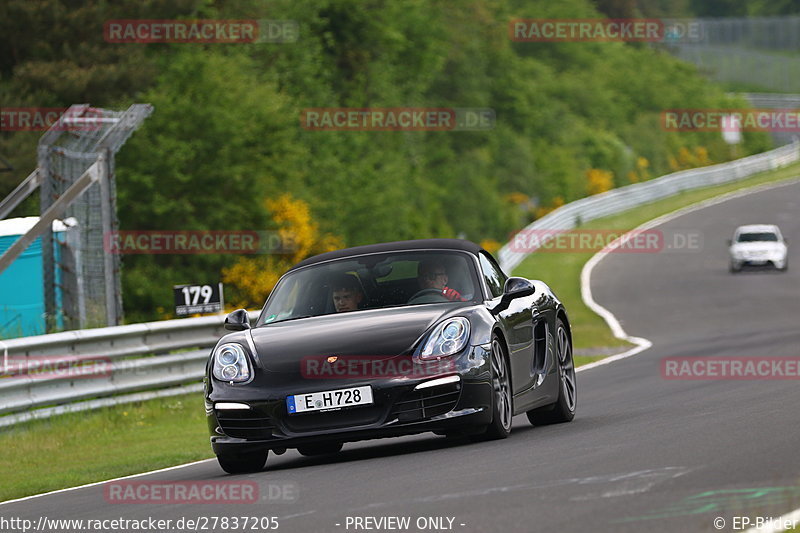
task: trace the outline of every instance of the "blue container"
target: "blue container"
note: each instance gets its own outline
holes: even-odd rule
[[[13,338],[23,336],[36,335],[45,333],[45,316],[42,247],[42,238],[37,238],[6,270],[0,273],[0,338]],[[0,221],[0,256],[4,253],[16,240],[38,221],[37,216]],[[57,260],[60,255],[57,242],[65,237],[63,232],[54,232],[54,250]],[[57,328],[63,323],[61,312],[57,312]],[[61,273],[57,268],[56,274],[57,288]],[[61,300],[59,293],[56,297],[58,307]]]

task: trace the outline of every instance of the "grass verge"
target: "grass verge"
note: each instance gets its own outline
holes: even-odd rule
[[[158,399],[84,412],[66,414],[48,419],[29,422],[3,430],[0,434],[0,470],[4,481],[0,485],[0,501],[133,474],[213,457],[209,442],[202,393],[193,394]]]
[[[565,305],[569,313],[575,347],[578,352],[596,350],[601,351],[629,346],[627,342],[614,337],[604,321],[584,304],[581,297],[580,274],[585,263],[593,256],[595,252],[571,253],[535,252],[527,257],[514,271],[514,275],[543,280],[552,288]],[[737,182],[689,191],[612,216],[592,221],[582,225],[580,229],[630,230],[648,221],[681,208],[726,193],[762,184],[790,179],[800,174],[800,162],[781,169],[765,172]],[[576,356],[576,365],[585,364],[603,357]]]
[[[205,420],[201,393],[106,408],[90,412],[63,415],[46,420],[29,422],[0,432],[0,447],[5,451],[0,457],[0,469],[3,473],[3,482],[0,486],[0,501],[133,474],[212,457]],[[513,272],[518,275],[544,280],[553,288],[569,310],[577,349],[602,348],[620,348],[628,344],[613,337],[602,319],[586,308],[581,299],[579,279],[582,266],[594,253],[534,253]],[[780,170],[760,174],[736,183],[692,191],[584,225],[588,229],[631,229],[653,218],[697,202],[738,189],[791,178],[800,172],[800,163]],[[585,364],[599,357],[576,356],[576,365]]]

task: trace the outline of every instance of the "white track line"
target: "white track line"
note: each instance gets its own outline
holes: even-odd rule
[[[800,178],[794,178],[776,183],[769,183],[737,190],[696,203],[666,214],[651,220],[633,229],[616,239],[587,261],[582,270],[580,278],[582,298],[586,306],[603,318],[615,337],[634,344],[634,347],[626,351],[577,368],[576,371],[586,370],[633,356],[649,348],[654,344],[648,339],[628,335],[624,330],[615,315],[595,301],[591,289],[591,275],[596,265],[617,247],[628,234],[653,228],[687,214],[733,199],[741,197],[757,192],[800,183]]]
[[[593,299],[590,287],[590,276],[594,267],[622,237],[620,237],[590,259],[586,264],[581,273],[581,291],[584,302],[588,307],[604,318],[616,337],[638,345],[635,348],[590,364],[579,367],[576,371],[585,370],[634,355],[652,346],[649,340],[642,338],[628,336],[612,313],[600,305]],[[796,183],[800,183],[800,178],[781,182],[777,184],[769,184],[747,188],[710,199],[678,210],[648,222],[630,231],[638,231],[656,226],[683,215],[724,201],[751,193]],[[100,485],[114,481],[138,477],[183,468],[203,463],[214,459],[208,459],[152,471],[87,484],[29,496],[17,499],[0,502],[0,506],[64,492]],[[753,530],[743,533],[769,533],[781,531],[779,528],[768,530]],[[784,517],[792,517],[800,514],[799,509]]]
[[[72,491],[93,486],[101,485],[115,481],[133,478],[163,472],[174,470],[191,466],[214,460],[215,459],[206,459],[185,464],[179,465],[142,473],[125,476],[87,484],[48,492],[29,496],[17,499],[0,502],[0,506],[4,505],[33,499],[54,494]]]
[[[619,354],[579,367],[576,371],[585,370],[630,357],[652,347],[652,342],[644,338],[630,336],[624,331],[615,315],[594,300],[590,287],[592,271],[597,264],[611,252],[617,242],[624,237],[620,237],[592,257],[584,266],[581,273],[581,292],[584,303],[605,320],[615,337],[636,344],[634,348]],[[757,192],[800,183],[799,177],[783,181],[745,188],[715,197],[677,210],[647,222],[630,231],[632,232],[641,231],[655,227],[686,214],[736,198]],[[784,524],[792,524],[796,527],[800,526],[800,507],[783,515],[759,528],[750,528],[742,533],[777,533],[786,530]]]

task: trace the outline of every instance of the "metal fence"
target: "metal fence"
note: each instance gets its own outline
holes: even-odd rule
[[[786,16],[704,18],[687,19],[691,22],[698,25],[697,32],[699,38],[691,39],[697,44],[720,45],[735,45],[744,46],[755,49],[797,51],[800,47],[800,16],[796,15]]]
[[[540,230],[569,230],[586,222],[611,215],[689,190],[740,180],[759,172],[775,169],[800,160],[800,142],[796,142],[771,151],[727,163],[673,173],[642,183],[633,184],[572,202],[561,207],[528,225],[523,231]],[[520,264],[528,254],[535,251],[535,247],[526,246],[524,251],[516,251],[511,243],[506,243],[497,254],[501,266],[506,272],[510,272]]]
[[[34,418],[42,418],[65,411],[121,403],[118,395],[157,389],[162,390],[151,397],[188,390],[177,386],[200,382],[210,350],[224,333],[222,316],[209,316],[66,332],[0,341],[0,363],[3,377],[0,381],[0,416],[0,427]],[[76,409],[60,409],[51,407],[92,398],[108,398],[104,401],[85,402]],[[123,397],[121,401],[143,399],[142,395]],[[258,313],[252,312],[249,319],[254,320]]]
[[[800,94],[763,93],[739,93],[747,99],[754,108],[796,109],[800,109]]]
[[[765,89],[786,92],[800,92],[800,57],[795,53],[800,47],[800,16],[710,18],[683,19],[678,22],[694,25],[692,38],[676,42],[669,42],[665,45],[659,44],[681,59],[696,64],[700,71],[719,81],[743,83],[752,86],[754,82]]]
[[[800,109],[800,94],[760,93],[741,93],[741,96],[745,97],[754,108],[778,109],[785,110],[793,110],[796,114]],[[771,131],[770,134],[776,146],[779,146],[791,143],[797,134],[796,131],[781,131],[777,130]],[[786,128],[788,130],[792,128]]]
[[[45,312],[52,332],[58,311],[63,310],[64,329],[74,329],[121,324],[122,305],[119,255],[106,253],[104,246],[104,235],[117,230],[115,163],[114,155],[153,110],[152,105],[136,104],[123,111],[74,106],[40,140],[38,150],[38,162],[41,175],[41,209],[43,213],[59,199],[101,155],[102,179],[89,187],[66,208],[64,218],[71,221],[73,228],[65,242],[60,243],[60,253],[57,258],[54,253],[52,232],[49,227],[42,237],[45,295]],[[66,127],[63,123],[79,112],[87,116],[83,117],[83,127]],[[60,306],[57,295],[61,296]]]
[[[0,427],[57,414],[201,390],[200,384],[209,350],[225,332],[221,315],[74,331],[0,341],[3,368],[21,360],[33,367],[37,362],[65,356],[78,356],[100,360],[106,365],[104,371],[84,376],[59,375],[58,371],[14,375],[0,379],[0,416]],[[796,142],[775,150],[729,163],[671,174],[643,183],[632,185],[570,203],[536,221],[524,229],[566,230],[587,221],[610,215],[691,189],[739,180],[758,172],[777,168],[800,160],[800,143]],[[517,253],[507,243],[498,254],[505,271],[510,271],[520,263],[529,252]],[[249,319],[254,320],[258,313],[252,312]]]
[[[87,328],[102,325],[115,325],[121,322],[122,308],[119,255],[105,253],[104,236],[117,229],[114,155],[154,109],[148,104],[134,104],[124,111],[93,108],[85,103],[68,108],[40,139],[38,149],[38,167],[7,197],[0,200],[0,219],[6,217],[28,196],[40,187],[41,215],[37,223],[0,256],[0,273],[9,266],[37,238],[41,236],[46,330]],[[54,239],[51,223],[60,218],[67,230],[62,238]]]

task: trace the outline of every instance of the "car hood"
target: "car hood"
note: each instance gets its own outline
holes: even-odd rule
[[[743,243],[736,243],[731,246],[731,253],[738,253],[765,252],[767,253],[776,252],[781,252],[785,249],[785,245],[780,242],[747,242]]]
[[[300,362],[304,357],[321,356],[405,356],[410,355],[420,337],[436,323],[448,316],[456,316],[467,306],[458,306],[451,303],[443,303],[358,311],[292,320],[264,325],[251,330],[252,336],[259,359],[264,369],[279,372],[297,372]]]

